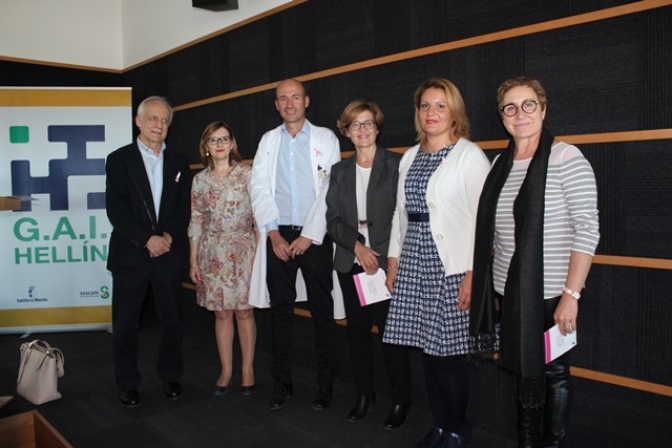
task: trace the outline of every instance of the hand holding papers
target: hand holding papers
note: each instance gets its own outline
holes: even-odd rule
[[[572,349],[577,343],[577,334],[576,330],[563,336],[557,324],[544,333],[545,347],[545,362],[548,363]]]
[[[390,300],[391,296],[385,284],[386,278],[386,274],[380,267],[374,275],[368,275],[364,272],[354,275],[353,278],[358,294],[361,307],[386,300]]]

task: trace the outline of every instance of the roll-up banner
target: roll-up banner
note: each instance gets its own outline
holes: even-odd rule
[[[11,196],[20,198],[20,210],[0,211],[0,333],[21,333],[105,329],[111,327],[111,276],[106,267],[111,226],[105,213],[105,159],[110,152],[132,141],[132,101],[130,88],[0,88],[0,196]]]

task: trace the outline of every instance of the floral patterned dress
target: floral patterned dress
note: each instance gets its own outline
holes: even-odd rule
[[[241,163],[236,163],[229,173],[222,177],[215,177],[209,167],[194,176],[191,197],[191,218],[188,234],[191,241],[198,241],[197,261],[201,273],[202,281],[197,287],[197,304],[212,311],[231,310],[243,310],[253,308],[248,304],[250,280],[257,241],[254,229],[254,223],[249,192],[249,184],[251,173],[251,167]]]

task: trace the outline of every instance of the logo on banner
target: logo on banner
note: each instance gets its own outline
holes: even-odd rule
[[[27,196],[46,193],[50,195],[50,210],[69,210],[68,181],[70,176],[105,175],[105,160],[101,158],[88,159],[86,155],[87,142],[105,142],[105,125],[50,125],[47,130],[48,142],[64,142],[67,146],[67,157],[63,159],[52,159],[48,162],[49,174],[45,176],[31,176],[30,161],[24,160],[15,160],[11,162],[12,194],[19,196]],[[11,144],[29,144],[29,126],[13,126],[9,128]],[[89,192],[87,196],[86,209],[105,209],[105,204],[104,192]],[[31,211],[31,201],[24,201],[22,205],[22,211]]]
[[[87,157],[87,143],[105,141],[105,124],[87,125],[46,125],[47,144],[41,145],[31,140],[31,130],[39,133],[40,128],[36,125],[9,126],[10,154],[15,147],[21,150],[10,164],[11,187],[12,195],[21,196],[48,195],[50,213],[45,210],[35,217],[20,217],[13,223],[12,232],[18,244],[13,251],[13,261],[15,265],[26,265],[106,262],[108,250],[107,243],[109,232],[98,230],[100,214],[83,217],[82,211],[105,210],[105,191],[95,191],[96,187],[87,185],[85,179],[105,175],[105,159],[101,157]],[[49,172],[45,175],[30,174],[35,168],[30,160],[18,158],[22,154],[29,154],[40,168],[46,163]],[[62,148],[64,142],[66,149],[66,158],[49,158],[53,150]],[[23,201],[21,210],[15,212],[24,214],[33,210],[32,201]],[[78,197],[86,199],[72,205],[70,197],[73,193]],[[72,179],[80,179],[75,191],[71,191]],[[73,211],[73,213],[61,214],[57,212]],[[81,190],[90,187],[93,191]]]
[[[28,286],[28,292],[27,297],[21,297],[16,299],[16,303],[39,303],[48,302],[48,298],[44,297],[38,297],[35,290],[36,290],[35,286]]]
[[[80,291],[79,294],[80,298],[85,299],[89,298],[93,298],[108,299],[110,296],[109,287],[103,286],[98,290],[94,290]]]
[[[67,309],[111,304],[111,277],[106,268],[109,240],[112,229],[105,211],[105,160],[108,153],[132,141],[131,89],[63,88],[0,88],[0,195],[22,197],[20,210],[0,212],[0,282],[5,290],[4,298],[0,294],[0,318],[4,310],[25,308],[29,312],[38,307]],[[56,326],[72,320],[63,313],[49,317]],[[29,324],[39,326],[44,324],[39,321]],[[0,319],[0,334],[3,327]]]

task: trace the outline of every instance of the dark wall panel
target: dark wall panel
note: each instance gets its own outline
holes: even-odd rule
[[[672,346],[665,341],[669,340],[669,323],[672,319],[672,301],[669,296],[672,289],[672,272],[666,270],[642,269],[594,264],[582,297],[578,323],[578,344],[571,355],[572,365],[631,378],[662,384],[670,384],[672,368]]]
[[[415,58],[317,79],[306,83],[312,101],[307,115],[314,123],[334,128],[336,120],[346,103],[357,97],[366,97],[378,101],[386,115],[387,125],[381,136],[381,143],[393,147],[411,146],[414,140],[412,95],[418,84],[431,75],[445,75],[459,87],[465,99],[472,126],[472,137],[476,140],[493,140],[507,137],[496,113],[495,92],[502,80],[523,73],[538,77],[543,81],[549,96],[548,126],[556,135],[614,132],[670,127],[672,89],[661,87],[666,75],[646,67],[659,67],[663,71],[671,64],[664,54],[672,54],[672,39],[643,38],[641,30],[661,27],[672,20],[672,7],[660,10],[582,25]],[[263,92],[247,98],[237,98],[215,105],[218,115],[233,124],[246,120],[246,125],[238,133],[246,148],[254,146],[269,123],[276,124],[279,119],[273,104],[273,93]],[[238,56],[247,62],[231,72],[220,67],[220,79],[214,66],[208,68],[207,79],[217,78],[218,86],[235,79],[240,89],[273,81],[260,67],[267,66],[269,71],[275,71],[277,54],[272,50],[266,62],[254,55]],[[171,131],[171,139],[181,145],[196,138],[202,129],[190,129],[177,125],[181,117],[193,114],[202,117],[201,122],[211,121],[212,106],[179,111],[175,127],[180,127],[180,132]],[[189,88],[171,94],[171,87],[160,81],[154,84],[154,90],[166,95],[175,104],[180,104],[174,98],[184,98]],[[267,106],[250,107],[261,98],[268,98]],[[275,43],[270,48],[283,47],[278,50],[282,55],[289,50],[284,44]],[[181,65],[196,64],[185,54]],[[143,95],[133,96],[138,100],[151,92],[141,87]],[[127,79],[137,81],[137,73],[129,73]],[[244,76],[245,67],[259,68]],[[213,56],[223,62],[226,58],[217,53]],[[189,73],[187,84],[197,75]],[[351,149],[345,141],[343,150]],[[246,83],[248,76],[256,81]],[[201,84],[198,89],[209,89]],[[278,73],[289,74],[281,69]]]
[[[411,1],[403,0],[375,0],[364,2],[353,0],[322,0],[308,2],[174,53],[154,62],[139,67],[124,75],[124,79],[137,80],[133,72],[152,72],[158,64],[161,68],[156,74],[165,77],[177,77],[166,81],[176,90],[167,89],[152,76],[144,80],[150,86],[137,86],[141,91],[160,90],[177,105],[246,88],[255,80],[261,84],[423,47],[546,21],[629,3],[635,1],[593,1],[589,2],[521,0],[506,2],[495,0],[471,2],[436,0]],[[197,85],[193,90],[185,89],[179,81],[188,77],[185,72],[193,73],[203,70],[217,70],[231,81]],[[237,78],[227,75],[231,72],[248,72],[248,77]],[[218,48],[229,53],[231,57],[221,57]],[[177,66],[180,70],[170,71],[169,66]],[[198,48],[208,49],[199,55]],[[198,54],[199,62],[193,59]]]
[[[47,66],[36,64],[27,64],[0,60],[0,86],[28,87],[122,87],[122,78],[120,74],[88,70]]]
[[[672,141],[667,139],[648,142],[628,142],[609,144],[579,145],[581,150],[591,163],[596,175],[598,190],[598,206],[600,213],[600,225],[601,237],[597,253],[625,256],[672,259],[672,203],[669,199],[672,195]]]

